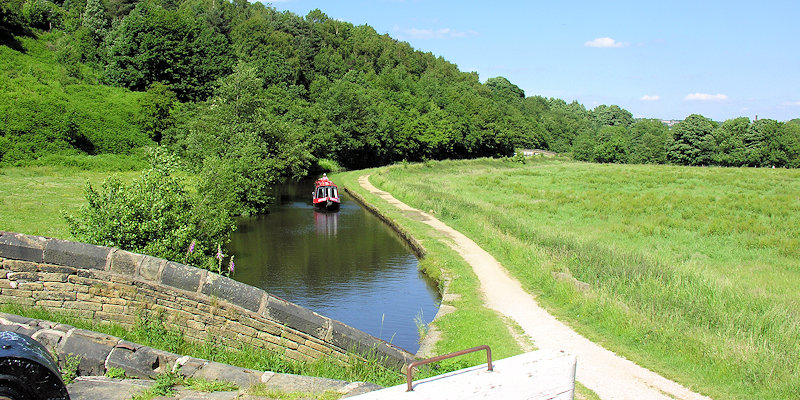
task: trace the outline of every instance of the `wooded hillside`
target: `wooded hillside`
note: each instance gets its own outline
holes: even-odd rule
[[[630,112],[617,106],[601,105],[590,111],[578,103],[527,95],[504,77],[489,78],[483,84],[476,73],[460,72],[456,65],[430,53],[424,53],[371,28],[331,19],[318,9],[303,17],[246,0],[0,0],[0,67],[3,71],[0,95],[0,163],[8,165],[56,153],[75,154],[124,153],[151,143],[165,144],[196,168],[218,161],[261,158],[261,176],[302,175],[320,159],[330,159],[348,168],[361,168],[399,161],[512,155],[515,148],[540,148],[572,153],[576,159],[600,162],[664,163],[703,165],[797,167],[800,163],[800,123],[740,118],[720,124],[694,114],[671,130],[656,120],[635,120]]]

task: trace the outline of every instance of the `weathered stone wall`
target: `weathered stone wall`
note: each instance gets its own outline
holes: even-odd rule
[[[132,378],[149,379],[166,372],[175,371],[185,377],[202,378],[212,381],[220,380],[235,383],[243,390],[259,383],[264,384],[268,390],[275,390],[287,392],[300,391],[313,393],[336,392],[348,397],[382,388],[377,385],[361,382],[351,382],[315,377],[310,377],[252,370],[172,353],[129,342],[109,335],[75,328],[71,326],[48,321],[32,319],[4,313],[0,313],[0,331],[10,331],[29,336],[43,345],[58,357],[61,368],[65,368],[67,356],[78,357],[80,361],[77,367],[77,376],[103,375],[112,368],[120,368],[125,371],[125,377]],[[104,398],[101,394],[91,398]]]
[[[112,248],[0,231],[0,302],[37,306],[53,310],[64,310],[86,318],[117,323],[129,327],[137,323],[137,315],[143,312],[163,312],[170,323],[181,329],[188,338],[200,341],[213,337],[223,345],[236,350],[241,342],[273,350],[292,360],[307,361],[326,356],[347,360],[347,351],[362,355],[372,353],[383,359],[385,365],[398,369],[412,361],[413,355],[356,329],[269,294],[262,290],[204,270],[165,260]]]

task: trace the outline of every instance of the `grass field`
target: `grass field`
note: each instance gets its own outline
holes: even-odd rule
[[[372,171],[371,183],[415,207],[430,211],[492,253],[542,304],[583,334],[641,364],[714,398],[800,398],[800,245],[800,171],[776,169],[700,168],[665,166],[603,165],[539,158],[524,164],[500,160],[448,161],[396,166]],[[581,292],[570,282],[553,278],[558,271],[590,284],[590,291]],[[445,332],[450,335],[452,327],[443,322]]]
[[[0,226],[0,230],[58,238],[71,239],[67,224],[62,215],[62,211],[74,213],[86,202],[84,195],[87,181],[97,189],[108,176],[116,175],[124,182],[128,182],[141,173],[140,171],[123,171],[111,172],[100,170],[85,170],[71,167],[53,166],[43,166],[41,167],[14,167],[0,168]]]
[[[433,213],[492,253],[544,306],[583,334],[641,364],[714,398],[800,398],[800,280],[800,170],[705,168],[589,164],[553,159],[536,159],[525,164],[501,160],[431,162],[336,174],[335,181],[358,191],[357,177],[371,172],[371,182],[409,204]],[[522,351],[502,319],[482,305],[471,269],[425,225],[412,220],[361,190],[363,196],[425,245],[427,255],[420,266],[435,278],[451,281],[448,293],[456,295],[446,302],[457,309],[435,323],[444,334],[435,352],[443,353],[489,343],[497,359]],[[0,229],[69,239],[70,235],[60,212],[74,212],[84,201],[85,182],[97,185],[113,173],[128,182],[140,172],[107,172],[102,168],[87,170],[69,167],[0,168]],[[573,284],[553,278],[559,271],[591,285],[588,292],[578,291]],[[444,368],[478,364],[480,354]],[[579,398],[592,395],[580,388]]]

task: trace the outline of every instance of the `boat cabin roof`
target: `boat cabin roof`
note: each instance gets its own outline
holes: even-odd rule
[[[333,182],[328,179],[326,175],[323,176],[323,177],[319,179],[315,182],[315,186],[319,187],[320,186],[336,186]]]

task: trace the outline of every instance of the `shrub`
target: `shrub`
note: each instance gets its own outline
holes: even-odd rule
[[[335,160],[325,158],[321,158],[316,160],[317,165],[320,170],[324,172],[340,172],[346,170]]]
[[[65,215],[72,234],[79,239],[93,244],[110,246],[207,268],[214,266],[218,263],[213,257],[219,245],[227,242],[235,226],[232,217],[223,207],[214,207],[213,202],[205,201],[201,203],[185,189],[182,181],[173,175],[177,159],[156,148],[151,154],[151,167],[129,185],[124,184],[114,177],[107,179],[99,192],[89,184],[86,189],[87,205],[81,208],[77,216]]]
[[[60,8],[53,3],[45,0],[28,0],[23,4],[22,13],[29,25],[36,28],[45,29],[57,28],[60,27],[63,13]]]

